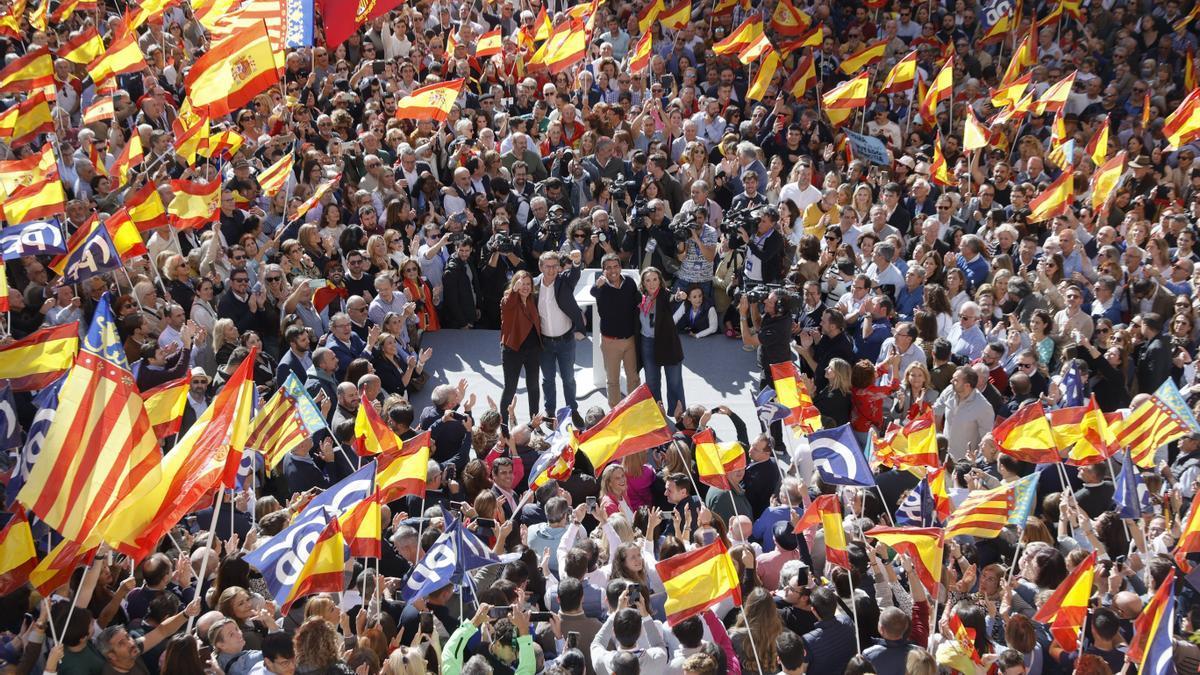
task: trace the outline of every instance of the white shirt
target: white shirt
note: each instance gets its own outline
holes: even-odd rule
[[[821,191],[811,184],[805,188],[801,189],[797,183],[788,183],[781,188],[780,201],[789,200],[796,204],[800,213],[804,213],[809,206],[819,201],[822,195]]]
[[[542,335],[549,337],[560,337],[570,332],[572,328],[571,319],[559,308],[554,291],[554,282],[547,285],[543,281],[538,282],[539,287],[538,300],[538,311],[541,321]]]

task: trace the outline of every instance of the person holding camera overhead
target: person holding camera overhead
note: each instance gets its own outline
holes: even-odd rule
[[[779,211],[774,207],[766,207],[757,211],[758,223],[752,236],[745,225],[739,227],[738,232],[747,249],[742,278],[743,289],[762,283],[778,283],[784,274],[781,262],[784,249],[784,238],[777,228],[780,218]]]
[[[480,316],[478,301],[480,293],[480,283],[479,276],[471,260],[473,247],[470,238],[460,235],[455,244],[455,254],[448,260],[443,277],[443,303],[440,309],[440,316],[444,328],[473,328]]]
[[[521,371],[524,370],[531,419],[539,413],[538,375],[543,351],[542,324],[533,290],[534,286],[532,277],[528,271],[519,270],[512,277],[501,301],[501,325],[500,334],[503,380],[503,388],[499,409],[504,422],[508,423],[508,409],[515,397]]]
[[[640,358],[646,382],[655,399],[662,402],[662,370],[666,371],[668,404],[667,413],[673,416],[681,413],[686,405],[682,377],[683,350],[671,309],[671,301],[683,301],[687,295],[681,290],[672,297],[658,268],[648,267],[641,274],[641,299],[638,307],[639,329],[638,334]]]

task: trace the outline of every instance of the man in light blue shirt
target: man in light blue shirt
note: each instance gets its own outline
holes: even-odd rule
[[[984,348],[987,344],[987,339],[978,325],[980,309],[976,303],[968,301],[961,306],[959,322],[952,327],[947,338],[951,345],[953,354],[963,357],[969,361],[974,361],[980,357]]]

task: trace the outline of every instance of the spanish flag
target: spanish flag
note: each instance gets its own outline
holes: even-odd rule
[[[850,569],[847,547],[842,517],[841,506],[836,495],[829,494],[819,496],[810,503],[797,523],[794,530],[798,535],[815,526],[823,531],[825,540],[827,562]]]
[[[68,584],[74,572],[81,566],[90,565],[93,560],[99,544],[95,538],[84,544],[68,539],[63,539],[30,571],[29,582],[42,596],[47,597]]]
[[[543,41],[549,39],[554,32],[554,28],[547,14],[546,6],[543,5],[534,23],[536,29],[533,37],[535,41]]]
[[[0,190],[5,195],[11,194],[19,188],[33,183],[35,179],[49,173],[57,171],[57,160],[52,146],[47,143],[42,146],[41,150],[22,159],[14,160],[0,161]]]
[[[257,177],[264,196],[270,198],[279,192],[287,183],[292,174],[295,156],[291,153],[287,153],[275,163],[261,172]]]
[[[876,527],[865,532],[865,535],[876,539],[899,553],[908,555],[921,582],[930,593],[935,593],[940,584],[943,565],[943,532],[941,528],[887,527]]]
[[[1188,48],[1186,55],[1184,70],[1184,89],[1190,91],[1197,88],[1200,84],[1200,78],[1197,74],[1197,68],[1195,60],[1195,52],[1193,48]]]
[[[395,116],[399,119],[426,120],[441,122],[446,120],[460,93],[465,80],[457,79],[425,86],[415,90],[397,103]]]
[[[989,143],[990,131],[978,120],[973,109],[967,105],[967,115],[965,119],[963,145],[964,151],[968,152],[987,147]]]
[[[481,35],[476,43],[474,56],[477,58],[483,58],[502,53],[503,49],[501,29],[498,27],[490,31],[486,32]]]
[[[97,96],[83,113],[82,121],[84,126],[104,122],[111,120],[115,117],[115,109],[112,95]]]
[[[1191,91],[1188,95],[1166,119],[1162,131],[1163,135],[1169,140],[1169,149],[1177,149],[1195,140],[1200,134],[1200,88]]]
[[[174,121],[172,127],[175,135],[174,146],[175,152],[189,166],[194,165],[198,155],[208,150],[211,132],[210,125],[210,120],[206,115],[193,113],[181,113]]]
[[[187,74],[185,82],[192,107],[196,109],[207,108],[208,115],[213,118],[225,115],[244,106],[265,89],[279,81],[283,68],[280,56],[273,48],[265,23],[261,21],[254,26],[237,31],[215,44],[195,62]]]
[[[42,180],[16,189],[4,201],[2,207],[5,220],[11,225],[21,224],[29,221],[50,218],[63,212],[66,197],[56,168]]]
[[[775,32],[782,36],[799,36],[806,32],[812,23],[811,17],[801,10],[797,8],[792,0],[779,0],[771,16],[770,25]]]
[[[1037,64],[1038,40],[1038,29],[1035,22],[1031,22],[1030,31],[1024,35],[1015,49],[1001,81],[1002,87],[1017,81],[1026,68]]]
[[[1002,108],[1015,105],[1025,94],[1032,80],[1032,71],[1024,75],[1010,83],[1001,85],[991,90],[990,94],[992,105],[997,108]]]
[[[98,84],[103,83],[117,75],[139,72],[148,68],[143,55],[137,41],[137,33],[123,24],[118,30],[115,37],[102,56],[92,63],[89,67],[89,73],[93,81]]]
[[[1100,123],[1100,128],[1093,134],[1086,147],[1085,151],[1092,160],[1096,167],[1100,167],[1105,164],[1105,161],[1108,155],[1109,143],[1109,118],[1105,116],[1104,121]]]
[[[363,499],[342,513],[337,519],[346,541],[351,556],[369,558],[381,558],[382,521],[380,492],[374,492],[369,496]]]
[[[841,63],[839,67],[845,75],[852,75],[881,60],[884,56],[888,41],[884,39],[867,45],[853,54],[847,56]]]
[[[1176,571],[1171,567],[1150,601],[1134,621],[1133,628],[1133,637],[1128,646],[1127,653],[1127,660],[1138,667],[1137,673],[1156,674],[1173,671],[1157,668],[1156,664],[1171,664],[1173,660],[1173,637],[1175,610],[1175,593]]]
[[[950,538],[963,535],[969,535],[984,539],[996,538],[1003,529],[1015,504],[1015,483],[1002,485],[993,489],[972,491],[965,500],[950,513],[945,525],[945,537]]]
[[[932,409],[927,409],[925,413],[904,425],[893,438],[891,444],[891,465],[898,468],[921,466],[937,469],[941,466],[938,450],[936,428],[934,422]]]
[[[635,74],[643,71],[648,67],[653,54],[652,47],[652,32],[646,31],[639,39],[630,55],[629,68],[631,73]]]
[[[126,261],[135,257],[148,254],[144,241],[136,226],[123,207],[115,212],[104,221],[104,225],[122,261]],[[96,220],[98,216],[92,215],[91,220]],[[76,233],[85,229],[85,227],[81,227]]]
[[[8,278],[7,278],[6,265],[2,259],[0,259],[0,312],[7,312],[11,309],[10,304]]]
[[[23,145],[34,140],[38,134],[54,133],[54,121],[44,91],[38,90],[23,101],[0,114],[0,139],[6,140],[10,147]]]
[[[1034,107],[1034,114],[1041,115],[1048,112],[1060,114],[1063,110],[1073,87],[1078,71],[1072,71],[1071,73],[1048,88],[1039,98]]]
[[[953,90],[953,75],[955,60],[952,55],[944,64],[932,81],[926,94],[920,104],[919,112],[924,123],[928,125],[935,125],[938,104],[942,101],[951,99]]]
[[[770,40],[765,34],[758,36],[738,54],[738,59],[742,64],[747,65],[762,58],[769,50],[773,50]]]
[[[668,8],[664,9],[659,18],[661,24],[667,28],[674,30],[679,30],[685,27],[691,18],[692,10],[692,4],[691,0],[680,0]]]
[[[15,591],[24,585],[33,569],[37,566],[38,560],[29,523],[24,510],[18,508],[0,533],[0,595],[6,595]]]
[[[356,417],[354,430],[355,436],[353,445],[356,452],[360,457],[365,457],[377,455],[387,452],[398,452],[402,444],[398,437],[388,427],[372,404],[365,402],[359,406]]]
[[[150,180],[137,189],[127,192],[124,200],[127,213],[139,231],[143,233],[168,224],[167,212],[157,188],[157,184]]]
[[[821,99],[825,109],[842,110],[850,110],[866,106],[870,75],[866,72],[862,72],[857,76],[839,84],[823,94]]]
[[[826,36],[823,24],[819,24],[805,32],[795,39],[781,43],[780,49],[786,55],[792,52],[805,47],[810,47],[817,48],[821,47]]]
[[[664,608],[668,624],[673,626],[686,619],[696,615],[728,598],[732,598],[735,605],[740,605],[742,601],[740,586],[737,570],[723,540],[719,538],[710,544],[687,552],[678,554],[656,564],[655,568],[666,590],[667,598]]]
[[[879,92],[881,94],[891,94],[906,91],[912,87],[916,80],[917,62],[917,52],[914,50],[896,62],[889,72]]]
[[[763,34],[762,19],[758,14],[754,14],[737,27],[725,38],[712,46],[712,51],[720,55],[736,54],[740,52],[753,42],[756,38]]]
[[[245,446],[254,399],[254,382],[252,377],[256,350],[252,351],[192,427],[162,459],[159,470],[136,482],[128,495],[117,504],[103,525],[105,540],[116,549],[136,560],[141,560],[156,548],[160,539],[186,514],[200,506],[213,489],[232,488]]]
[[[45,48],[37,48],[30,51],[10,63],[0,71],[0,93],[22,93],[37,89],[55,86],[55,81],[51,54]]]
[[[305,214],[320,203],[341,181],[341,174],[340,174],[326,181],[318,186],[307,200],[297,206],[295,213],[291,216],[291,220],[302,218]]]
[[[713,429],[705,429],[693,435],[694,450],[699,482],[725,491],[730,489],[728,474],[734,471],[745,469],[747,463],[745,451],[739,442],[717,443]]]
[[[1056,642],[1066,651],[1074,651],[1078,646],[1077,638],[1086,617],[1094,579],[1096,555],[1095,550],[1081,562],[1055,590],[1032,618],[1036,622],[1050,625],[1050,631]]]
[[[813,404],[812,398],[798,372],[794,362],[788,361],[770,365],[770,373],[778,402],[791,410],[791,414],[783,421],[784,424],[795,426],[809,432],[822,429],[820,414]]]
[[[933,158],[930,165],[930,178],[934,184],[946,187],[950,187],[955,185],[954,178],[950,172],[944,155],[942,151],[943,142],[939,128],[936,134],[935,141],[933,147]]]
[[[121,153],[114,162],[111,168],[114,180],[113,188],[118,189],[127,182],[131,171],[142,163],[144,156],[141,139],[139,133],[135,128]]]
[[[79,322],[65,324],[42,328],[25,337],[0,347],[0,379],[8,380],[14,392],[36,391],[45,388],[72,366],[79,348]]]
[[[1187,559],[1187,554],[1200,551],[1200,517],[1198,513],[1200,509],[1200,500],[1193,500],[1191,507],[1180,536],[1177,542],[1173,556],[1176,562],[1186,575],[1194,568]]]
[[[1114,193],[1125,170],[1126,151],[1123,150],[1098,168],[1092,178],[1092,184],[1091,205],[1094,212],[1099,213],[1106,209],[1110,198]]]
[[[979,45],[986,45],[1003,38],[1014,29],[1019,20],[1017,16],[1017,12],[1010,7],[1009,11],[997,18],[987,30],[980,38]]]
[[[1031,212],[1027,218],[1029,223],[1037,223],[1052,219],[1067,212],[1074,200],[1074,180],[1075,174],[1073,170],[1066,170],[1029,203]]]
[[[1097,405],[1093,395],[1085,405],[1068,407],[1052,411],[1049,416],[1051,427],[1059,447],[1065,448],[1073,445],[1064,462],[1078,467],[1102,462],[1113,456],[1119,448],[1116,442],[1115,433],[1110,429],[1108,421]]]
[[[80,65],[88,65],[104,54],[105,50],[104,42],[94,27],[88,26],[77,35],[61,45],[57,53],[59,57]]]
[[[171,186],[174,196],[166,211],[171,217],[171,223],[177,230],[184,230],[202,226],[216,220],[219,215],[221,188],[221,180],[216,180],[206,183],[181,179],[171,181]]]
[[[778,53],[768,43],[761,59],[761,65],[750,88],[747,92],[747,100],[756,101],[761,101],[765,96],[769,87],[773,80],[779,66],[780,58]]]
[[[327,511],[328,522],[299,571],[295,581],[287,595],[281,609],[286,614],[297,599],[320,592],[339,593],[345,590],[345,570],[347,547],[338,519],[330,516]]]
[[[599,422],[582,433],[579,440],[579,450],[587,456],[596,471],[600,471],[605,465],[631,454],[656,447],[670,441],[671,434],[659,404],[654,400],[647,385],[643,383],[616,406]]]
[[[179,431],[187,403],[187,398],[190,388],[191,376],[190,371],[185,377],[168,382],[141,393],[148,419],[157,437],[163,439]]]
[[[236,154],[243,144],[245,139],[242,135],[232,129],[225,129],[216,134],[209,137],[207,144],[201,144],[198,149],[200,153],[206,157],[216,159],[227,157],[231,158]]]
[[[553,51],[546,53],[545,62],[552,74],[556,74],[583,60],[586,56],[588,41],[586,28],[583,22],[574,18],[571,23],[571,27],[564,39]]]
[[[431,454],[429,431],[427,431],[404,442],[398,451],[385,452],[377,457],[376,488],[384,502],[390,502],[404,495],[425,496],[429,461]]]
[[[797,99],[802,98],[816,81],[815,61],[811,52],[803,57],[784,85],[784,89]]]
[[[650,0],[637,15],[638,27],[639,33],[646,33],[657,19],[659,15],[665,8],[663,0]]]
[[[97,3],[93,0],[65,0],[50,14],[49,19],[51,22],[56,24],[65,22],[77,11],[94,11]]]
[[[1059,461],[1058,445],[1043,406],[1040,402],[1033,402],[1020,409],[1013,415],[1007,418],[993,429],[993,436],[998,449],[1002,452],[1022,461],[1034,463],[1054,463]]]

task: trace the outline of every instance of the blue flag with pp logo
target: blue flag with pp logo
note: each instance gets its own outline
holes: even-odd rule
[[[447,514],[446,529],[412,571],[402,591],[402,597],[407,603],[425,597],[449,585],[459,585],[463,583],[465,573],[477,568],[501,562],[484,543],[464,527],[460,521]]]
[[[811,432],[807,437],[811,452],[812,461],[823,481],[829,484],[868,487],[876,484],[861,448],[849,424],[830,429]]]
[[[263,543],[245,558],[247,563],[259,570],[274,601],[281,606],[286,601],[291,589],[298,580],[301,571],[327,524],[336,514],[323,508],[307,508],[286,528]]]
[[[15,501],[38,457],[43,442],[56,412],[59,400],[59,392],[66,377],[65,373],[47,387],[38,392],[33,401],[37,411],[26,433],[24,444],[18,456],[6,489],[6,503],[10,505]]]
[[[48,255],[66,253],[67,243],[60,224],[57,220],[52,219],[47,221],[35,221],[15,226],[5,227],[0,231],[0,256],[5,260],[15,260],[27,255]]]

